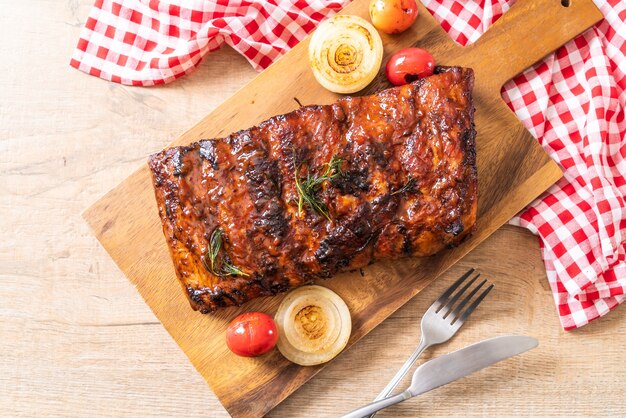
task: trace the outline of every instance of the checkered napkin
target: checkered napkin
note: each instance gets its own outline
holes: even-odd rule
[[[253,67],[260,72],[295,45],[317,26],[321,20],[336,13],[350,1],[298,0],[171,0],[167,1],[147,0],[96,0],[81,35],[69,65],[103,79],[130,85],[148,86],[170,82],[184,75],[197,66],[206,54],[227,44],[246,57]]]
[[[545,265],[563,327],[569,329],[579,327],[605,314],[626,298],[626,253],[623,242],[626,232],[626,140],[625,106],[626,68],[626,5],[618,0],[595,0],[605,19],[505,85],[502,92],[506,102],[564,171],[566,176],[510,222],[526,227],[539,236]],[[296,44],[322,20],[340,10],[349,1],[297,0],[182,0],[176,1],[120,0],[97,0],[86,23],[71,61],[72,66],[92,75],[124,84],[145,86],[170,82],[192,70],[207,53],[227,44],[245,56],[257,70],[263,69]],[[463,46],[472,43],[513,4],[512,0],[467,1],[463,0],[423,0],[424,4],[452,37]]]

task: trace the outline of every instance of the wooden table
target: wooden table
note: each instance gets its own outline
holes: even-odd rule
[[[79,213],[144,162],[147,155],[161,148],[211,110],[256,74],[242,58],[228,48],[210,55],[196,72],[166,87],[130,88],[89,77],[68,67],[69,58],[93,0],[72,0],[64,2],[0,0],[0,71],[0,281],[0,416],[228,416],[212,393],[92,235]],[[626,320],[621,309],[579,331],[565,332],[561,330],[541,260],[537,239],[522,229],[505,226],[456,266],[274,410],[269,416],[336,416],[372,399],[418,343],[420,314],[453,279],[472,265],[478,267],[497,287],[456,338],[444,346],[426,352],[425,359],[488,337],[510,333],[533,335],[541,341],[539,349],[387,411],[378,416],[617,416],[626,414],[626,370],[620,366],[626,334]]]

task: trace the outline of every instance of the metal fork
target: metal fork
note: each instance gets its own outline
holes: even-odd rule
[[[472,286],[480,276],[480,272],[468,281],[467,280],[474,272],[473,267],[451,285],[429,308],[424,315],[421,322],[421,338],[418,347],[379,395],[374,399],[377,401],[388,397],[411,368],[423,351],[431,346],[448,341],[459,329],[476,308],[493,288],[491,283],[465,310],[466,306],[482,287],[487,283],[486,279],[476,286],[455,306],[458,301]],[[464,282],[466,282],[461,289],[452,295]],[[368,417],[374,417],[374,413]]]

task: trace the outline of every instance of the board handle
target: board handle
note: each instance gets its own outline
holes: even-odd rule
[[[499,91],[503,84],[602,19],[603,15],[591,0],[519,0],[473,44],[464,48],[466,50],[459,59],[464,62],[459,64],[473,68],[477,72],[484,72],[482,80],[489,80],[490,88]]]

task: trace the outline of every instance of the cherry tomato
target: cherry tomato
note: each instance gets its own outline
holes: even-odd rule
[[[426,50],[419,48],[406,48],[398,52],[391,57],[387,63],[386,68],[386,74],[388,79],[392,84],[397,85],[407,84],[418,79],[432,75],[435,67],[435,61],[431,54]]]
[[[274,348],[278,338],[278,333],[276,325],[273,319],[266,314],[258,312],[247,312],[236,317],[229,325],[226,332],[226,340],[228,348],[235,354],[246,357],[254,357],[262,355]]]
[[[403,32],[411,26],[418,16],[418,10],[416,0],[371,0],[369,9],[372,22],[375,27],[381,31],[390,34],[395,34]]]

